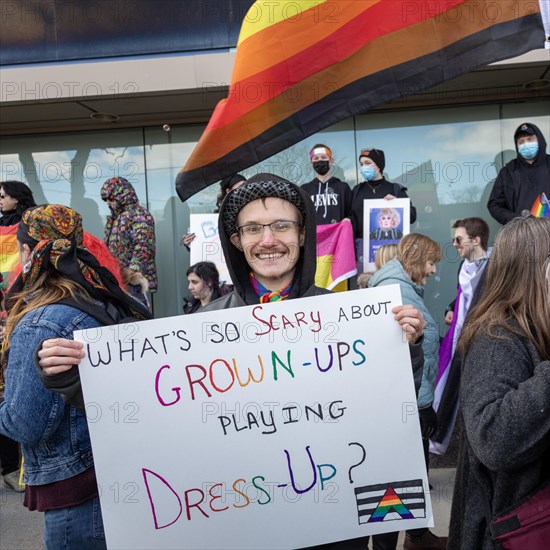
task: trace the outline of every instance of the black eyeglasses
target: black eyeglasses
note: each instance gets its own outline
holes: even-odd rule
[[[462,236],[457,236],[452,239],[452,242],[457,244],[460,245],[464,239]]]
[[[282,234],[287,232],[296,226],[300,226],[300,222],[289,220],[280,220],[267,224],[247,224],[236,228],[242,235],[250,237],[257,237],[263,234],[265,227],[269,227],[273,234]]]

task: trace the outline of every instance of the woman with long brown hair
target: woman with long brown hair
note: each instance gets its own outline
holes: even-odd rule
[[[11,288],[7,300],[8,315],[4,351],[7,355],[5,399],[0,405],[0,432],[20,442],[24,459],[24,480],[26,484],[24,504],[28,509],[45,512],[44,540],[47,549],[96,550],[106,548],[91,446],[84,410],[66,403],[60,394],[48,391],[42,383],[39,371],[35,366],[36,354],[45,339],[72,338],[73,331],[113,324],[105,320],[114,309],[122,315],[143,319],[150,318],[148,310],[124,292],[111,272],[101,266],[83,244],[82,221],[80,215],[70,208],[59,205],[42,205],[25,211],[17,229],[17,241],[23,270]],[[77,370],[76,366],[65,374],[72,389],[80,389]]]
[[[477,548],[490,549],[499,547],[492,536],[487,522],[514,506],[550,478],[550,280],[550,219],[529,217],[514,219],[500,230],[487,268],[486,290],[478,303],[469,313],[467,322],[462,331],[458,346],[464,357],[460,393],[463,428],[451,518],[449,549]],[[534,548],[533,543],[524,548]]]

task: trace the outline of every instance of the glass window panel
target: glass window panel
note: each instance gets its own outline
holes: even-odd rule
[[[37,203],[58,203],[68,205],[82,214],[84,229],[99,237],[103,237],[106,218],[109,213],[108,206],[100,199],[100,190],[104,181],[111,177],[122,176],[129,180],[134,187],[142,205],[147,207],[147,198],[141,129],[28,136],[18,136],[0,139],[0,173],[3,179],[15,179],[23,181],[31,187]]]
[[[153,297],[156,317],[182,314],[183,296],[187,294],[187,284],[186,271],[189,266],[189,253],[180,242],[182,237],[188,230],[190,213],[207,213],[213,211],[219,185],[213,185],[182,203],[176,193],[175,182],[177,174],[186,162],[202,133],[204,126],[188,126],[184,127],[173,127],[167,132],[160,127],[145,129],[145,158],[147,169],[147,181],[150,210],[155,218],[156,227],[157,249],[156,261],[159,278],[158,290]]]

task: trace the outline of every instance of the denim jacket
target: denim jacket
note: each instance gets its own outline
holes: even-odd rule
[[[21,319],[11,335],[5,387],[5,401],[0,404],[0,433],[20,442],[24,459],[24,481],[30,485],[41,485],[70,478],[93,466],[92,449],[86,419],[85,412],[65,403],[60,395],[45,389],[34,364],[34,356],[45,339],[62,337],[72,339],[73,331],[101,326],[98,321],[84,312],[66,305],[54,304],[31,310]]]

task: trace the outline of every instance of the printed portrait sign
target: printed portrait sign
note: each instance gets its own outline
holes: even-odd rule
[[[382,199],[364,200],[364,207],[363,259],[363,272],[370,272],[375,271],[375,255],[377,250],[382,246],[388,244],[397,244],[403,236],[410,233],[410,198],[387,200]]]
[[[112,549],[293,549],[380,533],[433,525],[408,344],[390,309],[402,301],[398,285],[100,328],[75,333],[75,338],[84,343],[88,356],[80,368],[108,547]]]
[[[218,231],[218,214],[190,214],[190,232],[196,235],[190,247],[190,266],[201,261],[208,261],[213,262],[216,266],[220,275],[220,280],[225,282],[231,284],[231,281],[223,253]]]

